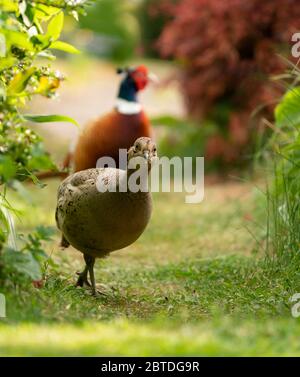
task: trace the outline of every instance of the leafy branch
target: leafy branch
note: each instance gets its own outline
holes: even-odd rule
[[[84,13],[84,7],[91,1],[85,0],[0,0],[0,190],[0,277],[7,274],[14,276],[11,272],[11,268],[15,268],[15,272],[32,277],[32,269],[37,273],[41,258],[37,258],[37,250],[41,250],[40,239],[45,239],[44,233],[38,230],[26,240],[20,236],[16,237],[17,241],[8,245],[9,238],[15,234],[12,214],[15,210],[11,205],[7,204],[6,193],[8,189],[19,187],[24,180],[29,178],[38,183],[34,177],[37,171],[56,168],[49,155],[45,150],[40,136],[27,126],[28,121],[35,122],[48,122],[67,121],[77,125],[76,121],[64,115],[22,115],[22,109],[34,96],[39,95],[49,98],[55,97],[64,77],[59,71],[52,70],[50,64],[55,58],[54,50],[61,50],[70,53],[79,53],[76,48],[60,39],[63,28],[65,13],[69,14],[78,20],[78,15]]]

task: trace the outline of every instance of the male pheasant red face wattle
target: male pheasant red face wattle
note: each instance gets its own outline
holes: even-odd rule
[[[147,84],[151,81],[151,74],[149,74],[147,67],[141,65],[133,68],[118,69],[117,72],[123,76],[120,85],[114,109],[110,112],[87,124],[79,137],[74,151],[67,156],[64,166],[66,168],[72,159],[74,163],[74,170],[79,171],[96,167],[97,160],[102,157],[106,156],[114,158],[118,168],[118,156],[120,148],[127,149],[140,137],[151,137],[151,128],[149,120],[142,106],[139,102],[137,96],[138,92],[146,88]]]
[[[132,73],[131,76],[136,85],[137,90],[143,90],[147,85],[149,81],[149,75],[147,67],[143,65],[139,65]]]

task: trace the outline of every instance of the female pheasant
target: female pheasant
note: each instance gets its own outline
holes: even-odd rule
[[[92,285],[92,293],[96,296],[96,287],[93,267],[96,258],[102,258],[112,252],[123,248],[133,243],[144,231],[151,217],[152,205],[151,193],[147,190],[131,190],[130,182],[135,173],[137,168],[134,164],[130,167],[130,163],[138,158],[145,164],[144,177],[148,175],[157,157],[156,147],[150,138],[142,137],[137,139],[128,151],[128,166],[126,171],[113,168],[95,168],[77,172],[65,179],[59,187],[57,199],[56,218],[57,227],[61,230],[63,237],[68,245],[70,244],[84,255],[86,266],[79,276],[77,286]],[[115,190],[102,190],[102,186],[109,187],[116,183]],[[128,190],[123,191],[124,183]],[[90,276],[91,284],[88,280],[88,273]]]

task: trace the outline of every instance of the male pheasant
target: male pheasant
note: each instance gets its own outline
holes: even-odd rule
[[[68,175],[67,170],[74,172],[96,167],[97,160],[102,157],[110,157],[114,159],[118,169],[119,165],[119,149],[127,149],[140,137],[151,137],[152,134],[150,122],[142,106],[139,102],[137,96],[138,92],[144,89],[150,81],[157,81],[156,76],[150,72],[144,65],[138,65],[140,66],[116,70],[118,74],[122,74],[123,78],[120,85],[114,109],[108,113],[88,123],[83,129],[73,149],[66,156],[63,163],[63,171],[55,171],[41,172],[35,175],[40,179],[44,179],[56,177],[66,178]]]
[[[145,88],[150,80],[156,79],[143,64],[134,68],[118,69],[118,73],[124,75],[120,85],[115,107],[111,112],[87,124],[79,137],[76,145],[74,151],[69,153],[64,162],[64,169],[73,162],[75,172],[91,168],[95,168],[98,159],[105,156],[112,157],[115,161],[117,168],[118,164],[119,149],[127,149],[133,144],[135,140],[142,136],[147,137],[151,137],[151,126],[148,118],[137,98],[137,93]]]

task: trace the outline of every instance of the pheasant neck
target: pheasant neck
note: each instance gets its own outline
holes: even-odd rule
[[[140,103],[139,102],[129,101],[122,98],[117,98],[116,103],[116,109],[119,113],[127,115],[131,115],[138,114],[142,111],[142,107]]]
[[[141,112],[142,108],[141,104],[137,101],[137,92],[138,90],[136,84],[132,78],[129,74],[121,83],[117,99],[116,108],[119,113],[129,115],[133,114],[137,114]]]
[[[121,178],[118,185],[124,189],[126,187],[128,192],[134,193],[134,194],[138,192],[144,192],[142,193],[148,192],[149,183],[149,179],[148,178],[150,170],[150,166],[145,165],[147,166],[142,166],[139,170],[139,167],[135,168],[127,168],[126,173],[124,170],[124,173]]]

